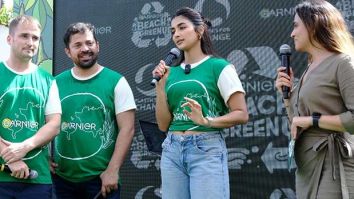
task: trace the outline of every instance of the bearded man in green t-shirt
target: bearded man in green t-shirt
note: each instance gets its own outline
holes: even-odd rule
[[[55,79],[49,74],[36,65],[32,63],[32,58],[36,55],[40,40],[41,27],[38,21],[32,17],[23,15],[17,17],[10,22],[7,41],[10,46],[10,57],[5,61],[0,63],[0,123],[0,170],[4,170],[9,172],[0,172],[0,198],[5,199],[11,198],[20,199],[52,199],[52,182],[49,169],[48,160],[48,148],[46,145],[56,136],[59,131],[61,112],[61,108],[57,85]]]
[[[65,52],[74,63],[74,67],[62,73],[56,77],[63,111],[60,135],[55,138],[54,168],[54,187],[57,198],[73,199],[78,198],[94,198],[100,194],[104,197],[118,199],[120,198],[119,171],[131,144],[134,133],[135,103],[132,91],[125,78],[120,74],[97,63],[99,44],[96,38],[93,25],[86,23],[74,23],[69,26],[64,36]]]

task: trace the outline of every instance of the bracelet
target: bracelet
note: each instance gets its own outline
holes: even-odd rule
[[[206,117],[207,123],[207,127],[211,128],[212,126],[211,127],[211,122],[212,118],[208,117]]]

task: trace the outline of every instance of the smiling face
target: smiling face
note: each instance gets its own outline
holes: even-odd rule
[[[11,54],[13,55],[20,60],[27,61],[31,60],[36,54],[38,50],[40,39],[40,29],[37,24],[29,22],[30,21],[25,21],[17,25],[12,32],[8,35],[7,40],[8,43],[11,47]]]
[[[293,38],[295,46],[295,48],[297,51],[306,52],[307,50],[311,45],[310,39],[309,37],[309,33],[305,25],[297,13],[294,18],[293,26],[293,30],[291,34],[292,39]]]
[[[171,26],[172,38],[175,44],[179,49],[184,51],[188,51],[193,48],[198,47],[200,48],[200,35],[202,34],[197,33],[195,27],[190,20],[189,20],[183,16],[176,16],[171,22]]]
[[[77,66],[83,69],[88,69],[92,67],[92,66],[96,64],[98,57],[99,48],[99,44],[94,38],[93,34],[89,31],[84,32],[71,35],[70,40],[70,42],[68,48],[64,48],[67,55],[75,64]]]

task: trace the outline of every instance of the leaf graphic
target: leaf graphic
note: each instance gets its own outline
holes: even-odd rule
[[[40,24],[41,24],[43,28],[45,25],[46,25],[46,21],[47,19],[44,5],[42,0],[38,0],[35,4],[33,9],[33,13],[32,13],[35,18],[39,20]],[[44,27],[43,29],[42,27],[42,31],[43,31]]]
[[[106,113],[105,111],[105,120],[104,122],[102,131],[100,132],[103,143],[102,147],[105,149],[109,147],[113,142],[113,138],[112,140],[114,129],[114,123],[111,116],[110,115],[108,110]]]
[[[39,45],[37,57],[37,61],[36,62],[38,66],[40,62],[42,62],[43,59],[44,61],[44,54],[43,50],[44,52],[43,43],[42,41],[44,40],[41,39],[40,45]]]
[[[50,13],[47,9],[47,14],[52,17],[53,15],[52,16],[53,12],[53,0],[46,0],[47,4],[50,9]]]
[[[19,0],[14,0],[13,3],[14,3],[14,7],[19,7],[20,3]]]
[[[43,25],[41,26],[46,26],[47,20],[47,15],[45,7],[45,4],[44,4],[46,0],[38,0],[39,7],[38,5],[39,11],[39,15],[40,19],[39,17],[40,23]]]
[[[25,11],[29,10],[36,2],[36,0],[28,0],[26,3],[25,7]]]
[[[46,59],[42,61],[38,64],[38,65],[43,69],[49,73],[52,74],[52,60],[50,59]]]
[[[25,8],[23,2],[21,2],[20,6],[19,15],[24,15],[25,13]]]

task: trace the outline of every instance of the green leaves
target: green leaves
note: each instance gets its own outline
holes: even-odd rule
[[[12,11],[7,9],[6,7],[2,7],[1,9],[0,7],[0,25],[8,26],[9,24],[9,22],[12,16]]]

